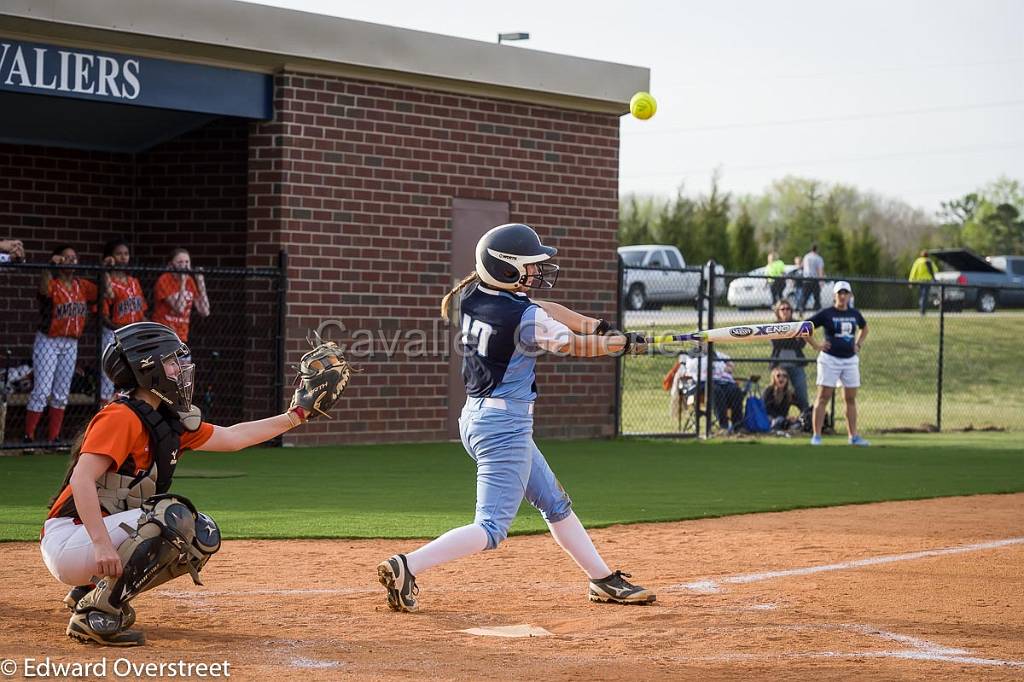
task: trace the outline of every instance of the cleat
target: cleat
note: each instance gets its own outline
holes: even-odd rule
[[[810,445],[814,446],[821,445],[822,445],[822,437],[819,435],[813,435],[810,441]]]
[[[394,611],[403,612],[412,612],[417,610],[416,596],[420,593],[414,576],[409,572],[404,554],[398,554],[380,563],[377,568],[378,572],[379,582],[387,589],[388,595],[387,599],[389,608]]]
[[[95,588],[90,585],[86,586],[80,586],[72,588],[63,600],[63,604],[73,612],[75,612],[78,603],[83,597]],[[136,621],[136,612],[130,604],[124,604],[122,607],[122,621],[121,625],[122,629],[130,628]]]
[[[73,587],[63,599],[64,605],[73,612],[81,599],[93,589],[93,586],[88,585]]]
[[[93,642],[106,646],[127,647],[143,645],[145,641],[145,635],[141,631],[128,629],[121,626],[122,617],[116,616],[97,610],[90,610],[85,612],[77,612],[72,615],[66,630],[67,636],[80,642],[85,643]]]
[[[649,604],[656,601],[656,594],[640,586],[635,585],[625,580],[632,575],[618,570],[607,577],[599,580],[590,580],[588,594],[590,601],[605,603],[636,604]]]
[[[848,439],[848,443],[853,446],[862,447],[866,447],[870,446],[870,442],[858,434],[853,436]]]

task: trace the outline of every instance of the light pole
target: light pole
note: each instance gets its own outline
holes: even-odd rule
[[[515,32],[511,33],[499,33],[497,42],[500,44],[504,41],[514,41],[527,40],[530,38],[530,34],[526,32]]]

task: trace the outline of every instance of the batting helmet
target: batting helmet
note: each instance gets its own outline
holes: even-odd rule
[[[535,231],[526,224],[511,223],[494,227],[482,236],[476,247],[476,272],[484,283],[502,289],[510,289],[519,284],[535,288],[552,288],[557,280],[558,265],[546,262],[557,253],[557,249],[543,245]],[[530,263],[538,265],[538,273],[527,275],[527,267]]]
[[[194,366],[191,361],[190,351],[173,330],[166,326],[155,322],[139,322],[122,327],[114,332],[114,340],[104,351],[102,358],[102,369],[118,390],[128,390],[142,388],[150,390],[165,403],[180,412],[188,412],[192,405]]]

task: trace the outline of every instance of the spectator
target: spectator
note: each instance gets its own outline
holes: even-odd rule
[[[927,250],[923,250],[912,265],[909,276],[909,281],[920,283],[919,296],[919,305],[920,313],[923,317],[926,313],[929,295],[930,283],[935,280],[935,265],[929,257]]]
[[[790,280],[793,286],[793,299],[798,308],[801,308],[802,294],[803,289],[801,276],[802,272],[802,260],[801,256],[794,256],[792,276],[794,277]]]
[[[799,425],[800,421],[799,416],[794,418],[789,417],[790,408],[797,404],[796,399],[796,394],[786,371],[780,367],[775,367],[771,373],[771,383],[764,391],[762,397],[768,415],[771,420],[771,430],[776,431],[787,431]]]
[[[821,295],[821,280],[824,276],[824,260],[818,253],[818,244],[812,244],[810,251],[802,257],[801,272],[803,279],[803,285],[801,294],[797,298],[798,309],[802,317],[805,310],[816,310],[822,306]],[[814,307],[810,308],[810,301],[813,296],[815,303]]]
[[[147,305],[139,280],[124,270],[118,269],[103,273],[106,294],[102,305],[103,327],[103,348],[113,343],[115,330],[125,325],[145,320]],[[107,267],[127,267],[130,260],[130,249],[126,242],[119,239],[109,241],[105,246],[103,253],[103,265]],[[106,374],[101,372],[101,398],[108,403],[114,394],[114,386]]]
[[[69,268],[44,270],[41,276],[38,293],[40,301],[41,323],[35,337],[33,349],[33,389],[27,404],[24,441],[28,443],[36,441],[36,431],[44,409],[48,404],[50,408],[46,441],[52,443],[58,440],[77,360],[78,339],[84,329],[89,310],[88,303],[97,300],[97,286],[92,282],[74,277],[74,271]],[[76,250],[66,245],[60,245],[52,251],[51,262],[55,265],[75,265],[78,261]]]
[[[802,338],[772,340],[771,369],[781,368],[788,374],[790,385],[795,393],[795,400],[801,411],[808,409],[807,385],[805,367],[802,361],[805,357],[803,350],[807,342]],[[774,308],[776,322],[793,322],[793,308],[788,301],[784,300],[777,303]]]
[[[193,306],[202,318],[210,315],[210,305],[202,272],[197,272],[194,279],[190,274],[168,272],[159,276],[154,289],[154,310],[152,321],[165,325],[174,330],[182,341],[187,343]],[[192,270],[189,252],[181,247],[172,252],[168,265],[170,270]]]
[[[712,366],[713,395],[712,404],[719,426],[732,434],[743,422],[743,392],[737,384],[733,376],[734,364],[725,353],[716,352]],[[708,357],[705,352],[687,358],[685,369],[686,375],[697,378],[697,391],[702,392],[706,377]]]
[[[15,239],[4,239],[0,241],[0,262],[7,262],[12,261],[16,262],[23,261],[25,257],[24,247],[22,241]]]
[[[785,263],[777,256],[776,252],[773,251],[768,254],[765,274],[769,279],[772,302],[773,305],[782,299],[786,281],[784,277],[786,268]]]
[[[812,445],[820,445],[822,428],[828,403],[838,382],[844,386],[845,414],[850,445],[869,446],[869,442],[859,435],[857,428],[857,411],[856,396],[860,385],[859,354],[868,335],[868,327],[862,314],[850,305],[852,291],[849,282],[838,281],[833,285],[834,301],[833,307],[821,310],[809,319],[815,328],[824,327],[825,340],[819,345],[811,335],[807,342],[819,352],[817,363],[817,377],[818,393],[813,412],[813,428]],[[859,327],[859,335],[854,338]]]

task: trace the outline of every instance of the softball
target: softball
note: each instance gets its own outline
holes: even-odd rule
[[[656,101],[650,93],[641,91],[634,94],[630,101],[630,111],[635,118],[645,120],[650,119],[656,113],[657,107]]]

